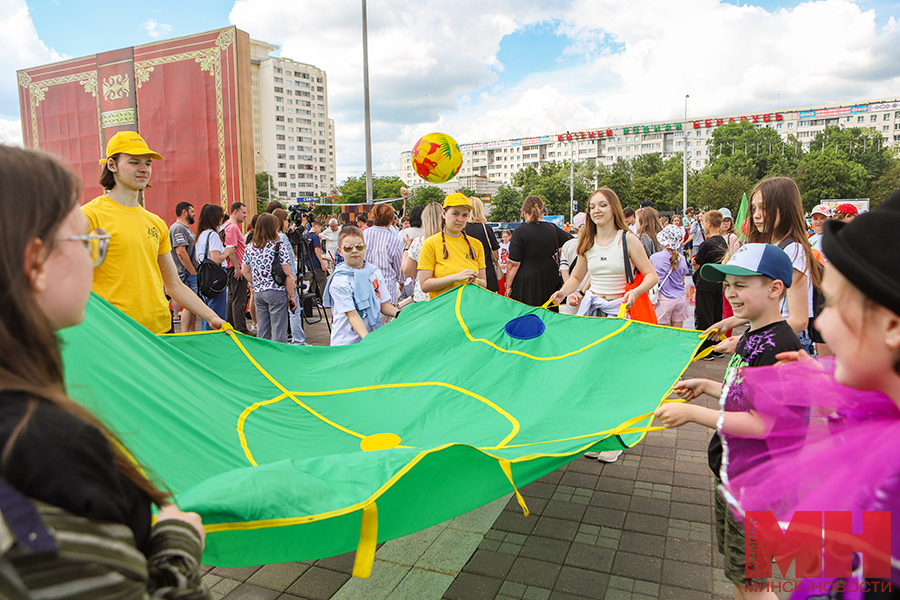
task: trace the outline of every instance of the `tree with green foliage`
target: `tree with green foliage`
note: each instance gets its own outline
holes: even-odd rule
[[[639,204],[632,201],[632,166],[631,161],[628,161],[621,157],[618,157],[615,163],[610,167],[598,173],[598,182],[597,187],[606,187],[613,190],[619,198],[623,206],[632,206],[636,208]]]
[[[568,160],[559,162],[549,162],[542,165],[539,172],[531,167],[527,167],[514,174],[512,180],[514,186],[521,188],[523,198],[532,195],[540,197],[544,201],[546,214],[551,215],[564,215],[568,220],[571,195],[574,191],[574,201],[581,207],[585,206],[593,182],[582,177],[575,178],[574,186],[570,186],[571,176],[571,168]]]
[[[715,176],[706,169],[698,175],[695,191],[691,197],[692,206],[703,210],[727,208],[733,212],[736,216],[744,193],[750,194],[755,183],[745,176],[729,172],[725,172]]]
[[[884,175],[891,166],[896,162],[890,149],[884,145],[884,139],[882,134],[869,128],[852,127],[843,129],[837,126],[831,126],[818,133],[810,146],[810,155],[818,152],[831,153],[840,158],[860,165],[867,171],[867,184],[870,184]]]
[[[361,204],[366,202],[366,181],[365,174],[358,177],[348,177],[338,188],[338,197],[337,202],[343,204]],[[400,198],[400,189],[404,184],[398,176],[373,176],[372,182],[373,186],[373,199]],[[402,206],[402,200],[391,203],[395,210],[399,210]]]
[[[794,171],[798,159],[797,148],[786,146],[779,133],[775,129],[764,127],[756,128],[750,121],[741,121],[723,125],[717,128],[707,144],[709,152],[709,168],[714,177],[726,172],[742,176],[752,181],[758,181],[768,176],[783,175]]]
[[[439,188],[435,186],[427,186],[427,185],[415,189],[412,191],[408,201],[408,207],[424,206],[432,202],[437,202],[442,204],[446,194]]]
[[[270,199],[277,200],[277,192],[274,187],[273,178],[267,173],[261,172],[255,174],[256,190],[256,199],[257,213],[263,213]]]
[[[490,215],[490,220],[495,221],[514,222],[522,220],[521,213],[521,208],[525,197],[523,193],[511,186],[501,185],[492,201],[492,209]]]
[[[864,196],[867,189],[867,170],[857,163],[826,152],[819,152],[804,155],[800,162],[795,179],[801,192],[805,211],[809,211],[823,199],[859,198]]]
[[[464,187],[456,190],[454,193],[460,193],[468,197],[477,196],[479,196],[478,195],[475,190],[473,190],[469,188],[464,188]]]

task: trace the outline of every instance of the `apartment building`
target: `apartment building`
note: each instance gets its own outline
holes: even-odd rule
[[[279,47],[262,41],[251,40],[251,75],[253,102],[253,129],[256,172],[268,172],[273,178],[277,199],[295,201],[330,193],[337,185],[336,174],[334,123],[328,115],[327,77],[325,71],[314,66],[290,59],[270,56]]]
[[[556,132],[538,136],[463,143],[459,139],[464,161],[456,179],[477,176],[499,183],[510,183],[511,177],[522,168],[531,166],[537,169],[544,163],[573,159],[577,161],[592,159],[610,166],[620,158],[628,160],[644,154],[660,153],[665,159],[686,152],[691,168],[702,169],[709,159],[707,144],[716,128],[730,122],[747,121],[759,128],[766,127],[773,128],[786,140],[791,133],[802,143],[805,151],[818,133],[830,126],[871,128],[882,135],[886,146],[900,150],[900,99],[878,99],[849,104],[816,106],[741,114],[705,116],[685,122],[648,122],[623,125],[611,125],[578,131]],[[407,186],[416,187],[427,184],[412,169],[410,151],[401,152],[401,177]]]

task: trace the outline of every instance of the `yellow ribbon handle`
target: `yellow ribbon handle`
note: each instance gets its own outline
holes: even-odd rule
[[[628,309],[624,301],[623,301],[621,305],[620,306],[619,311],[617,315],[617,318],[625,318]]]
[[[369,578],[373,565],[377,542],[378,517],[376,503],[373,502],[363,508],[362,513],[360,540],[356,552],[352,574],[353,577],[364,578]]]
[[[523,510],[524,516],[529,516],[530,512],[522,496],[514,482],[511,471],[511,464],[509,460],[501,459],[499,461],[502,470],[512,485],[518,502]]]
[[[550,297],[540,308],[548,309],[553,306],[558,306],[558,304],[554,302],[552,296]]]

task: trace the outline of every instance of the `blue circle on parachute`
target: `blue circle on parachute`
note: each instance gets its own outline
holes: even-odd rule
[[[529,314],[514,318],[506,323],[504,328],[507,335],[516,339],[526,340],[535,338],[541,335],[545,330],[545,324],[537,315]]]

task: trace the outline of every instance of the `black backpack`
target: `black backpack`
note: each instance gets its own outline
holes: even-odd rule
[[[287,280],[287,276],[282,267],[280,260],[280,253],[281,241],[276,242],[272,265],[271,268],[271,276],[276,285],[284,286]]]
[[[197,269],[197,275],[198,289],[201,294],[208,298],[213,298],[217,296],[227,288],[228,278],[226,270],[220,265],[213,261],[209,257],[209,234],[207,238],[206,256],[199,265]],[[208,234],[214,233],[211,229]]]

